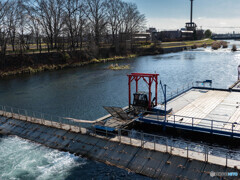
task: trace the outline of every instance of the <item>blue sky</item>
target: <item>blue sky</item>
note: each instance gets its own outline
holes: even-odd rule
[[[240,32],[240,0],[194,0],[193,21],[199,26],[199,29],[201,25],[204,30],[209,28],[218,33],[225,33],[234,31],[236,32]],[[147,23],[147,27],[155,27],[160,30],[167,29],[176,29],[184,27],[185,22],[189,21],[190,17],[190,0],[124,0],[128,2],[132,2],[136,3],[141,13],[146,14]],[[235,28],[229,28],[233,26]]]

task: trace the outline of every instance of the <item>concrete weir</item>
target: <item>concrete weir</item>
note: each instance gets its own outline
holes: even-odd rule
[[[144,140],[144,134],[139,135],[143,138],[138,139],[133,137],[125,136],[125,132],[119,129],[118,133],[112,134],[109,132],[104,132],[104,135],[96,133],[96,129],[89,129],[74,125],[66,124],[59,122],[54,122],[47,120],[11,112],[0,111],[0,133],[10,135],[16,135],[22,138],[30,140],[34,142],[42,144],[48,147],[72,153],[111,165],[153,178],[160,179],[219,179],[219,177],[212,178],[210,175],[210,171],[221,172],[239,172],[238,170],[240,166],[239,161],[232,160],[215,156],[207,154],[190,151],[161,144]]]

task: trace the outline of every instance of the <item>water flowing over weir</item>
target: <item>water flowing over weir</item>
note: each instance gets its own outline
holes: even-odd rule
[[[169,85],[168,91],[170,92],[178,88],[181,89],[183,84],[197,80],[213,79],[214,86],[223,87],[225,88],[232,84],[237,78],[236,68],[240,61],[240,56],[239,52],[231,53],[230,49],[222,49],[213,52],[211,49],[198,49],[198,50],[154,56],[140,57],[135,60],[119,61],[118,64],[131,64],[131,70],[117,71],[111,71],[104,69],[112,63],[92,65],[82,68],[52,72],[48,72],[30,76],[25,76],[13,78],[9,78],[0,82],[0,89],[1,95],[0,104],[4,104],[25,109],[66,117],[71,117],[81,119],[95,119],[105,114],[105,112],[102,106],[110,105],[123,107],[127,105],[127,87],[125,75],[131,72],[147,72],[152,73],[155,71],[160,73],[161,79]],[[104,164],[97,165],[88,160],[87,163],[77,170],[83,174],[86,172],[85,166],[89,167],[88,163],[92,164],[91,168],[99,167],[107,169]],[[105,174],[116,172],[120,171],[125,177],[128,173],[119,169],[109,168]],[[91,172],[87,177],[96,177],[102,173],[91,175]],[[9,177],[17,177],[13,174],[9,173]],[[11,162],[3,162],[7,164],[11,164]],[[27,145],[32,143],[26,141]],[[37,148],[40,152],[44,150]],[[6,144],[11,150],[12,147]],[[16,141],[22,141],[20,138]],[[88,74],[87,78],[83,77]],[[0,142],[6,143],[5,140]],[[131,177],[138,176],[136,175],[132,175]],[[14,153],[11,157],[14,158]],[[70,169],[65,171],[71,171]]]

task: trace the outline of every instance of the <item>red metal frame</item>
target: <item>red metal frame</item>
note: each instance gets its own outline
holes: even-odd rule
[[[132,74],[128,75],[128,79],[129,93],[129,108],[131,104],[131,84],[134,79],[136,83],[136,92],[138,92],[138,82],[141,78],[147,83],[149,91],[148,107],[150,110],[151,106],[151,87],[153,82],[155,82],[155,103],[157,106],[157,94],[158,82],[158,78],[159,74],[154,74],[138,73],[130,73]],[[148,82],[147,80],[148,77]]]

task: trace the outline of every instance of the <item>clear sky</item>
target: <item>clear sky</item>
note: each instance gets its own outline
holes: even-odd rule
[[[240,0],[194,0],[193,16],[193,20],[198,26],[198,28],[202,27],[204,29],[211,29],[217,33],[226,33],[235,31],[240,33]],[[147,27],[155,27],[159,30],[170,29],[179,29],[185,26],[186,22],[190,21],[190,0],[126,0],[124,1],[136,3],[141,13],[145,14],[147,21]]]

